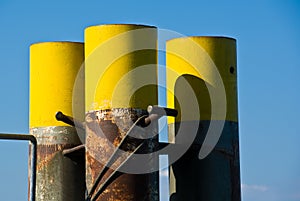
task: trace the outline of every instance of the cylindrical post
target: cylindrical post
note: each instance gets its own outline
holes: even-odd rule
[[[190,149],[177,161],[172,166],[175,178],[176,192],[171,195],[171,200],[179,201],[183,200],[196,201],[200,200],[221,201],[240,201],[241,197],[240,186],[239,151],[237,100],[237,83],[236,40],[231,38],[223,37],[188,37],[174,39],[167,42],[167,55],[166,59],[168,70],[167,69],[168,107],[179,109],[179,114],[175,121],[170,121],[170,131],[174,130],[175,135],[175,143],[183,143],[185,141],[177,142],[176,134],[181,128],[183,131],[183,135],[192,135],[188,132],[192,126],[196,126],[197,133]],[[189,109],[191,105],[198,105],[200,115]],[[195,97],[194,102],[192,97]]]
[[[84,159],[76,161],[63,155],[63,150],[81,144],[75,128],[68,125],[55,119],[55,115],[57,111],[62,111],[67,114],[72,116],[72,103],[79,109],[84,107],[83,103],[84,97],[81,97],[83,101],[72,102],[74,83],[80,68],[84,61],[84,48],[82,43],[68,42],[45,42],[31,45],[30,48],[30,114],[29,121],[30,133],[36,137],[37,141],[37,167],[36,178],[37,184],[36,188],[37,192],[36,197],[36,201],[72,201],[76,200],[80,201],[84,200],[85,190],[85,182]]]
[[[157,32],[155,27],[141,25],[119,24],[112,25],[103,25],[88,27],[85,31],[85,54],[86,58],[85,67],[86,89],[86,148],[86,178],[87,188],[91,198],[96,195],[97,178],[100,172],[104,167],[114,151],[121,148],[119,147],[120,142],[137,119],[147,112],[147,106],[151,104],[157,105],[157,53],[156,49],[157,37]],[[136,172],[136,174],[123,174],[112,182],[99,197],[91,200],[107,201],[111,200],[134,201],[154,201],[158,200],[158,173],[141,174],[141,172]],[[110,169],[99,184],[99,186],[103,185],[108,177],[117,167],[115,166]],[[134,164],[138,166],[141,164]]]

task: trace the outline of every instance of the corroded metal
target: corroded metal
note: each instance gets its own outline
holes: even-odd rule
[[[36,173],[37,177],[37,192],[36,201],[80,201],[84,200],[85,187],[84,180],[84,158],[82,155],[82,160],[75,161],[74,159],[67,157],[63,155],[63,150],[71,148],[81,144],[76,132],[75,128],[67,126],[55,126],[51,127],[47,127],[31,128],[29,132],[37,138],[37,169]]]
[[[103,163],[104,164],[99,172],[97,177],[94,182],[91,189],[90,188],[89,193],[87,199],[89,199],[96,200],[99,196],[105,189],[115,178],[119,171],[127,162],[127,161],[131,159],[131,156],[135,154],[141,147],[144,143],[145,141],[141,139],[133,139],[130,135],[134,132],[136,127],[139,122],[144,122],[143,124],[145,124],[144,119],[148,116],[144,115],[146,116],[139,117],[127,132],[126,134],[118,144],[114,151],[110,156],[108,160]],[[117,165],[117,166],[107,179],[103,182],[96,192],[95,192],[100,182],[105,174],[106,174],[110,167],[112,167]],[[123,150],[127,150],[124,153]],[[127,146],[130,145],[129,147]],[[92,195],[95,194],[94,196]]]
[[[239,201],[241,197],[240,184],[239,152],[238,122],[225,121],[224,129],[217,144],[211,153],[204,159],[200,160],[198,157],[199,151],[202,145],[211,121],[200,121],[197,135],[192,146],[181,158],[172,165],[172,167],[176,181],[176,193],[171,195],[171,201],[180,201],[184,200],[195,201],[201,200],[228,201]],[[175,128],[179,129],[179,126],[188,126],[194,123],[191,122],[176,123]]]
[[[121,108],[123,109],[117,108],[119,109],[92,111],[86,114],[86,177],[88,193],[91,190],[99,174],[107,163],[116,149],[132,152],[137,146],[142,140],[133,138],[123,145],[119,147],[121,141],[126,135],[128,131],[137,119],[147,112],[139,109]],[[119,176],[115,178],[100,195],[96,200],[99,201],[107,201],[111,200],[120,201],[154,201],[158,200],[158,172],[146,174],[127,174],[123,173],[115,175]],[[106,181],[124,160],[124,158],[116,161],[116,163],[108,169],[107,173],[103,176],[100,182],[100,186]],[[153,141],[151,145],[149,142],[142,152],[151,152],[152,149],[157,141]],[[140,132],[139,135],[146,135],[148,134]]]

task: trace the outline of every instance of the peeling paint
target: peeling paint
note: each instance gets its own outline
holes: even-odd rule
[[[66,126],[54,126],[52,127],[47,127],[31,128],[30,131],[37,139],[37,170],[36,172],[37,180],[36,190],[37,188],[36,201],[80,201],[84,200],[85,190],[84,173],[85,175],[84,162],[76,162],[63,155],[63,150],[75,147],[81,143],[76,133],[75,128]]]

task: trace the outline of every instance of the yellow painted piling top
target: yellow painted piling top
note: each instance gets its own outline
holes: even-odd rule
[[[117,108],[135,108],[146,109],[149,104],[157,104],[157,88],[156,84],[157,80],[157,32],[156,28],[152,26],[128,24],[110,24],[104,25],[91,26],[85,29],[85,73],[86,81],[85,85],[86,89],[86,112],[95,110]]]
[[[41,43],[37,43],[30,46],[30,111],[29,124],[30,128],[36,127],[55,126],[67,125],[54,119],[57,111],[61,111],[68,115],[73,116],[72,110],[72,106],[80,109],[80,107],[84,108],[84,99],[78,98],[76,102],[72,102],[73,94],[72,95],[75,80],[78,72],[84,61],[84,47],[83,43],[73,42],[45,42]]]
[[[167,71],[167,86],[168,90],[167,95],[167,106],[172,108],[181,104],[179,99],[177,103],[174,99],[174,94],[180,97],[187,97],[184,99],[182,98],[183,105],[193,104],[191,103],[186,103],[192,99],[191,94],[187,94],[186,87],[190,85],[197,100],[200,110],[200,118],[191,111],[184,119],[179,115],[176,121],[185,120],[221,120],[238,121],[237,112],[237,77],[236,46],[236,39],[225,37],[204,37],[196,36],[194,37],[188,37],[178,38],[167,41],[166,48],[167,53],[166,57]],[[175,120],[170,119],[169,123],[171,123]]]

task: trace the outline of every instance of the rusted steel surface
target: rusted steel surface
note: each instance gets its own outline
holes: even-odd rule
[[[211,121],[201,121],[199,124],[199,130],[192,146],[181,158],[172,165],[172,167],[176,181],[176,193],[171,195],[171,201],[180,201],[184,200],[195,201],[203,200],[220,201],[241,201],[240,177],[239,158],[238,122],[225,121],[224,129],[217,144],[211,153],[205,158],[200,160],[198,157],[199,151],[207,132],[210,122]],[[181,122],[181,124],[191,124],[191,122]],[[174,126],[178,129],[180,122]]]
[[[76,131],[73,127],[65,126],[55,126],[51,127],[47,127],[31,128],[29,132],[37,138],[37,169],[36,173],[37,177],[37,192],[36,201],[80,201],[84,200],[85,191],[84,174],[84,155],[81,156],[83,160],[74,161],[74,160],[63,155],[63,150],[75,147],[81,143],[76,133]]]
[[[127,143],[119,147],[120,143],[130,128],[139,117],[143,115],[145,111],[134,109],[118,109],[94,111],[87,113],[86,118],[86,174],[87,188],[89,193],[95,183],[99,173],[115,151],[118,148],[129,153],[133,151],[141,143],[141,139],[137,139],[133,137],[130,138]],[[154,201],[158,200],[158,172],[145,174],[122,174],[113,181],[100,195],[96,201],[108,201],[112,200],[117,201]],[[126,158],[122,155],[116,162],[107,172],[101,180],[99,185],[103,184],[112,173]],[[145,148],[143,148],[143,152],[151,152],[152,147],[155,142],[146,144]],[[147,129],[139,131],[138,136],[147,135]]]

